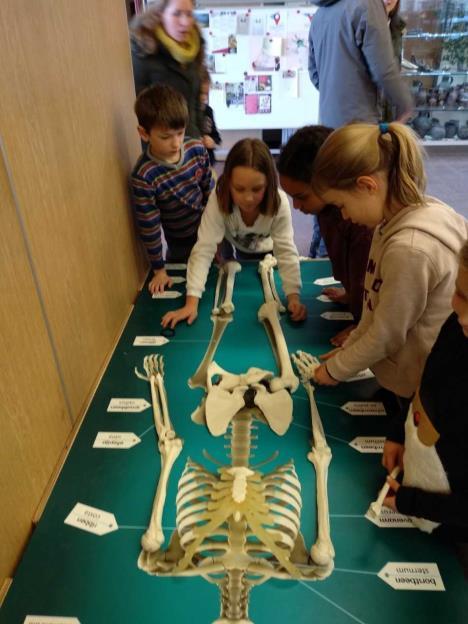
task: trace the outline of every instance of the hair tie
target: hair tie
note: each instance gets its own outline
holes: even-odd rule
[[[381,134],[385,134],[389,132],[389,124],[386,122],[380,122],[379,125],[379,129]]]

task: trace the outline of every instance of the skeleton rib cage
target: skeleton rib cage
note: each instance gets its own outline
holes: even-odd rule
[[[156,428],[158,434],[162,468],[149,527],[142,539],[143,548],[138,561],[139,567],[149,573],[160,576],[199,576],[220,587],[220,617],[214,624],[249,624],[249,595],[251,588],[272,578],[314,580],[326,578],[332,573],[334,552],[329,535],[328,504],[322,504],[318,514],[319,536],[309,555],[299,528],[302,504],[301,487],[292,459],[264,474],[251,465],[252,441],[256,441],[258,429],[265,424],[281,434],[286,431],[292,418],[291,374],[295,379],[287,352],[276,348],[275,353],[281,372],[279,379],[266,371],[251,368],[244,375],[234,376],[211,362],[217,345],[209,344],[209,360],[204,359],[194,377],[207,380],[204,385],[207,395],[191,418],[227,439],[230,451],[231,465],[220,466],[215,473],[189,458],[179,481],[176,499],[176,526],[167,549],[163,549],[162,514],[170,470],[182,447],[182,442],[176,435],[170,422],[162,372],[162,358],[157,356],[145,357],[145,369],[151,385]],[[331,455],[321,428],[313,427],[318,415],[306,376],[310,371],[310,360],[300,355],[294,358],[311,401],[313,433],[319,437],[309,456],[317,470],[317,490],[326,493],[326,474]],[[267,259],[260,267],[266,302],[259,312],[259,317],[268,327],[273,347],[283,343],[277,337],[279,312],[275,296],[267,285],[273,281],[272,270],[273,262]],[[213,336],[218,342],[233,312],[232,300],[219,305],[215,300]],[[232,296],[234,274],[240,269],[228,266],[221,271],[219,279],[228,283],[217,287],[217,293],[224,289]],[[223,411],[225,428],[217,420],[218,410]],[[278,405],[286,424],[278,425]],[[221,333],[217,325],[218,319],[223,322]],[[324,460],[317,463],[318,455]]]

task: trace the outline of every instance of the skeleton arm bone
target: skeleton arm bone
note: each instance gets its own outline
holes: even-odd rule
[[[162,517],[166,498],[167,484],[174,464],[182,449],[183,443],[174,430],[170,419],[163,377],[164,366],[162,356],[153,355],[144,357],[144,366],[147,378],[134,369],[138,377],[148,380],[150,384],[153,408],[153,413],[159,448],[161,464],[161,470],[153,505],[149,526],[141,540],[143,551],[154,552],[159,550],[164,541],[164,534],[162,530]]]

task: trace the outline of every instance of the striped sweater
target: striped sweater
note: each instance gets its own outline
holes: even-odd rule
[[[133,204],[141,237],[146,249],[152,268],[156,270],[165,267],[162,252],[161,228],[162,226],[169,249],[174,244],[183,245],[186,239],[195,239],[203,209],[207,202],[212,186],[211,170],[207,151],[199,140],[187,138],[183,144],[180,161],[174,164],[164,163],[155,159],[150,153],[148,148],[139,158],[132,173],[131,181]]]

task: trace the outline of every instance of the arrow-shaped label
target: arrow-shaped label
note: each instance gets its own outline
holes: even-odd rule
[[[182,293],[178,291],[172,290],[170,291],[166,291],[152,294],[152,298],[155,299],[174,299],[182,296]]]
[[[138,398],[112,398],[107,408],[107,412],[129,412],[136,413],[141,412],[145,410],[152,405],[144,399]]]
[[[137,435],[132,432],[98,432],[95,440],[93,444],[93,448],[120,449],[128,449],[133,447],[142,440]]]
[[[386,414],[385,408],[382,402],[376,402],[352,401],[348,402],[341,406],[342,410],[352,415],[360,415],[364,416],[369,415],[374,415],[385,416]]]
[[[324,277],[326,278],[320,278],[316,279],[313,283],[317,285],[324,286],[335,284],[340,282],[333,277]]]
[[[80,503],[77,503],[65,520],[64,523],[79,529],[101,536],[119,529],[114,514]]]
[[[170,341],[166,337],[162,336],[136,336],[133,343],[133,346],[161,346],[166,344]]]
[[[368,511],[365,515],[366,518],[380,528],[408,528],[412,529],[416,528],[415,526],[409,517],[394,511],[386,507],[382,507],[381,511],[378,517],[377,517]]]
[[[23,623],[24,624],[80,624],[79,620],[74,617],[46,616],[48,615],[27,615]]]
[[[360,436],[353,439],[349,444],[353,448],[358,451],[362,453],[377,453],[382,454],[385,440],[385,437],[372,437]]]
[[[388,562],[378,573],[378,577],[396,590],[412,590],[435,591],[446,591],[436,563]]]
[[[328,311],[321,314],[320,316],[325,319],[328,320],[342,321],[343,320],[351,320],[351,322],[354,318],[353,315],[349,312],[332,311]]]

